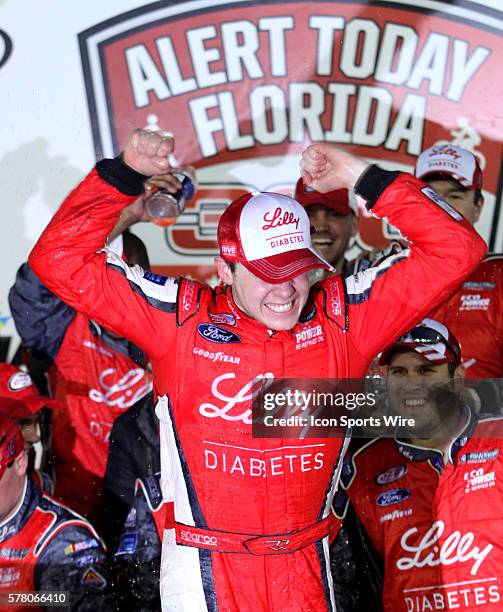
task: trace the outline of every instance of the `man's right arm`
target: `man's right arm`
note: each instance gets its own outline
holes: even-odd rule
[[[64,303],[43,285],[25,262],[18,270],[15,283],[9,293],[9,304],[16,328],[19,334],[24,348],[29,350],[43,353],[54,360],[64,337],[68,326],[75,316],[75,310]]]
[[[178,287],[177,281],[146,272],[138,266],[128,267],[121,257],[103,247],[122,210],[133,203],[143,191],[143,184],[146,177],[160,172],[167,163],[167,154],[172,148],[172,139],[148,135],[141,130],[135,132],[126,145],[123,156],[98,162],[95,168],[67,198],[42,235],[30,255],[29,262],[34,272],[46,286],[66,303],[118,334],[128,338],[154,357],[164,354],[169,349],[162,337],[168,337],[175,327],[176,302]]]

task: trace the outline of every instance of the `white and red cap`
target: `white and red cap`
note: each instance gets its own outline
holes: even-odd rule
[[[285,195],[267,192],[244,194],[229,205],[220,218],[218,228],[218,242],[222,258],[227,262],[241,263],[257,277],[269,283],[276,284],[293,278],[306,271],[317,268],[333,270],[330,264],[316,252],[311,243],[311,228],[309,219],[305,210],[295,199]]]
[[[349,193],[348,189],[343,188],[323,193],[319,192],[308,186],[304,183],[302,178],[299,178],[296,185],[294,197],[304,208],[317,205],[323,205],[333,210],[340,215],[347,215],[351,213],[352,209],[350,205]]]
[[[1,362],[0,365],[0,410],[15,419],[26,418],[33,415],[43,407],[60,408],[61,404],[57,400],[51,399],[40,394],[28,373],[25,372],[10,364]]]
[[[443,324],[433,319],[425,318],[417,325],[402,336],[393,344],[386,348],[382,353],[379,359],[379,365],[389,365],[391,358],[395,352],[401,349],[407,349],[416,352],[430,361],[436,364],[452,363],[456,366],[461,365],[461,349],[458,341],[452,332]]]
[[[482,189],[482,172],[477,159],[471,152],[467,150],[452,144],[444,144],[440,145],[435,145],[423,151],[416,160],[415,176],[424,181],[429,175],[438,174],[444,174],[450,176],[467,189]]]

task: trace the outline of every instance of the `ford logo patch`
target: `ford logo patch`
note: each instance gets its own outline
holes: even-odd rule
[[[226,329],[221,328],[215,325],[207,323],[197,325],[197,332],[205,339],[212,342],[223,343],[227,344],[230,343],[237,343],[241,342],[241,338],[236,334]]]
[[[411,491],[407,489],[391,489],[380,494],[377,498],[377,505],[381,507],[387,506],[401,502],[410,497]]]
[[[392,467],[378,475],[375,482],[379,485],[385,485],[393,482],[398,480],[403,477],[406,473],[406,465],[400,465],[398,466]]]

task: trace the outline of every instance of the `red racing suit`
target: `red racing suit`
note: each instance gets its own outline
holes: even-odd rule
[[[21,500],[15,513],[7,520],[0,523],[0,596],[6,597],[2,601],[7,603],[7,594],[31,591],[68,591],[68,599],[65,609],[75,611],[113,610],[113,603],[109,590],[104,545],[91,524],[82,517],[40,492],[31,479],[27,478]],[[22,612],[26,607],[11,604],[0,607],[15,612]],[[43,605],[39,605],[36,610],[49,609]]]
[[[503,604],[503,549],[501,545],[501,535],[503,528],[503,490],[501,484],[503,477],[503,419],[478,419],[470,413],[463,431],[450,447],[449,462],[445,466],[440,452],[389,439],[373,440],[355,453],[350,464],[345,463],[342,479],[352,504],[374,547],[384,561],[385,570],[383,596],[384,610],[391,612],[422,612],[426,610],[448,610],[452,609],[490,611],[502,610]]]
[[[492,255],[487,257],[451,297],[428,315],[443,323],[452,331],[461,344],[464,365],[469,378],[503,378],[503,255]]]
[[[330,507],[337,484],[345,445],[342,439],[262,439],[251,437],[251,402],[257,378],[362,378],[373,355],[411,326],[458,285],[480,261],[486,245],[457,213],[411,176],[370,168],[360,180],[358,190],[378,216],[386,215],[415,245],[379,266],[345,280],[334,276],[314,287],[298,324],[290,331],[271,332],[237,308],[230,288],[215,291],[194,281],[171,279],[128,266],[111,252],[98,253],[121,210],[141,193],[144,177],[125,166],[118,158],[99,162],[95,170],[72,192],[46,229],[30,256],[30,263],[40,279],[66,302],[140,346],[151,358],[161,426],[161,484],[165,501],[174,501],[176,523],[165,528],[161,569],[161,596],[165,610],[278,611],[317,611],[334,609],[327,534],[330,521]]]

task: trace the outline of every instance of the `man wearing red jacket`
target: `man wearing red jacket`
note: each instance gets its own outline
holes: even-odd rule
[[[503,255],[494,254],[487,257],[449,299],[431,313],[432,318],[442,321],[454,333],[461,343],[467,378],[501,378],[503,374]],[[463,148],[448,144],[439,146],[435,145],[423,151],[416,161],[415,176],[424,181],[457,210],[473,225],[478,221],[484,202],[482,194],[482,172],[475,156]]]
[[[41,492],[27,475],[28,461],[21,432],[10,417],[0,412],[0,608],[17,612],[24,611],[26,592],[42,591],[46,593],[32,593],[32,609],[40,610],[47,609],[58,603],[65,603],[65,609],[75,612],[112,610],[113,606],[108,587],[105,550],[102,541],[88,521]],[[62,600],[60,595],[50,594],[46,591],[66,591],[66,599]]]
[[[113,334],[93,320],[64,303],[41,282],[26,263],[17,272],[16,281],[9,294],[10,307],[24,347],[30,355],[43,355],[48,364],[51,393],[61,406],[52,412],[52,451],[56,478],[54,495],[60,501],[69,505],[99,526],[102,518],[103,480],[105,474],[110,434],[114,420],[136,402],[150,392],[152,385],[149,372],[145,368],[145,359],[141,351],[128,340]],[[129,234],[116,239],[115,248],[121,255],[124,251],[133,263],[149,263],[144,254],[145,247],[136,236]]]
[[[426,610],[501,610],[503,603],[503,554],[500,541],[503,519],[501,479],[503,474],[502,418],[479,418],[460,398],[458,385],[464,374],[459,343],[445,325],[432,319],[425,319],[382,353],[380,364],[388,366],[388,392],[391,409],[406,418],[414,418],[415,424],[406,437],[371,440],[344,463],[342,481],[358,517],[384,565],[383,605],[386,612],[422,612]]]
[[[164,529],[160,595],[165,609],[204,610],[334,610],[328,551],[331,503],[337,484],[344,444],[342,439],[260,439],[252,437],[251,399],[267,379],[289,377],[362,377],[372,357],[443,298],[474,268],[485,252],[485,245],[463,218],[412,176],[381,170],[329,145],[312,145],[303,154],[303,177],[307,184],[322,192],[340,188],[355,189],[377,216],[386,215],[413,240],[413,248],[387,260],[384,265],[345,280],[335,275],[309,290],[308,270],[329,265],[312,250],[308,216],[294,199],[278,194],[247,194],[230,204],[219,221],[217,270],[224,287],[214,291],[192,280],[168,278],[128,267],[123,260],[107,250],[98,253],[122,209],[132,203],[142,191],[146,177],[166,170],[174,141],[166,135],[137,130],[129,137],[121,157],[102,161],[70,195],[43,234],[29,258],[35,272],[61,299],[141,346],[151,358],[161,426],[161,483],[165,502],[174,501],[174,519]]]

